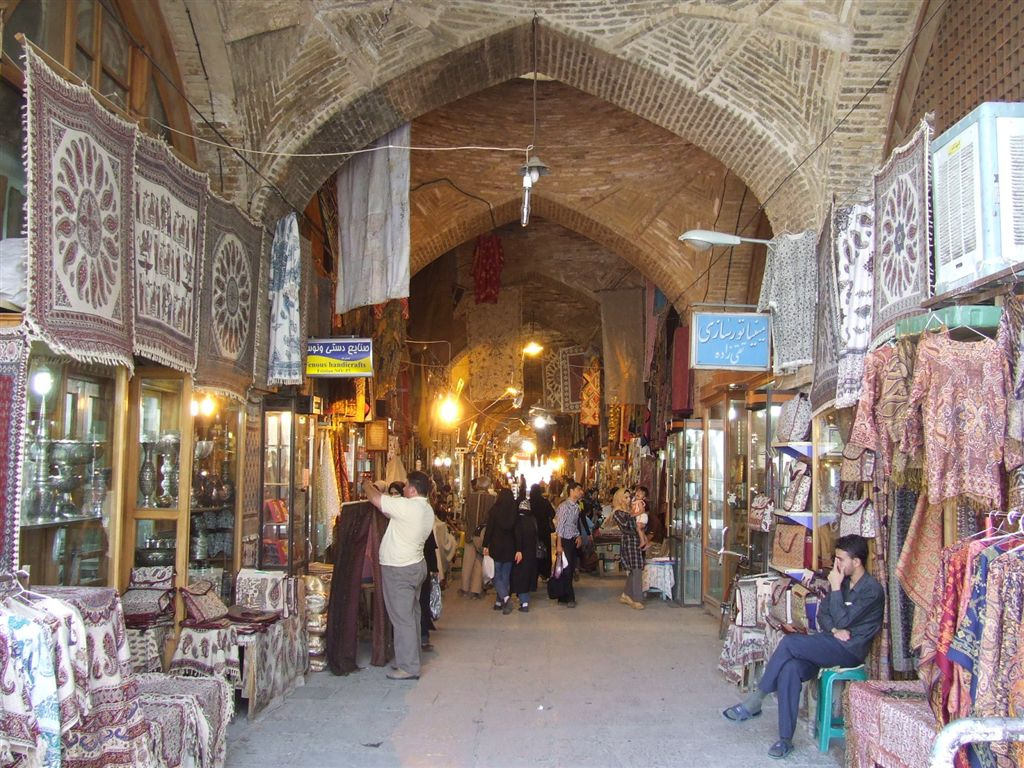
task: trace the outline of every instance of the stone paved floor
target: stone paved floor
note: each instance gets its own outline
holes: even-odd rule
[[[419,682],[388,681],[385,668],[368,667],[347,677],[315,673],[278,708],[253,723],[238,715],[230,726],[227,765],[304,767],[464,766],[554,768],[585,766],[761,766],[781,764],[767,757],[766,748],[776,739],[776,706],[770,697],[763,717],[742,725],[727,722],[719,712],[739,699],[737,688],[725,682],[715,668],[718,655],[717,621],[702,610],[654,600],[641,613],[618,603],[622,578],[584,575],[577,586],[578,608],[568,610],[537,596],[529,613],[504,616],[489,609],[491,600],[472,601],[447,590],[440,630],[432,636],[437,652],[427,654]],[[842,763],[842,741],[828,754],[820,754],[802,721],[787,766],[835,766]]]

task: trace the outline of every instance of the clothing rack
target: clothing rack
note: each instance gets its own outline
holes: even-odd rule
[[[1000,306],[978,305],[958,305],[934,310],[897,321],[895,328],[896,338],[920,335],[931,328],[944,327],[949,330],[964,328],[980,332],[987,331],[993,332],[999,327],[1002,311]],[[939,326],[934,325],[935,320]]]

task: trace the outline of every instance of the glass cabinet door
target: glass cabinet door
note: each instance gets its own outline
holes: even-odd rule
[[[768,434],[768,408],[759,400],[757,406],[749,411],[749,457],[747,502],[748,507],[756,493],[769,493],[770,480],[768,474],[771,469],[771,455]],[[770,549],[770,534],[759,530],[752,530],[747,524],[747,534],[749,542],[752,572],[764,571],[767,567],[767,554]]]
[[[692,421],[685,431],[685,457],[683,479],[683,534],[684,538],[682,572],[682,602],[686,605],[699,605],[702,599],[701,584],[702,517],[701,510],[703,491],[703,455],[704,451],[703,438],[704,432],[702,422]]]
[[[747,521],[748,485],[748,422],[745,401],[741,398],[727,400],[727,477],[724,538],[723,575],[723,585],[731,581],[741,557],[747,555],[749,542]],[[716,593],[720,597],[724,595],[724,591]]]
[[[726,487],[725,402],[720,402],[710,407],[706,433],[707,442],[706,491],[704,558],[704,599],[716,605],[720,603],[724,585],[722,567],[719,561],[719,550],[723,548],[725,523]]]
[[[267,569],[284,569],[294,574],[303,570],[308,557],[310,518],[312,511],[312,491],[311,482],[314,454],[315,417],[308,415],[295,413],[293,400],[278,398],[265,401],[264,420],[264,452],[260,533],[260,567]]]

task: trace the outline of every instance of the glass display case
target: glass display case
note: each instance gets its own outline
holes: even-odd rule
[[[304,571],[310,552],[310,531],[313,513],[311,479],[314,463],[315,418],[311,413],[311,398],[269,397],[264,400],[263,421],[263,455],[260,530],[261,543],[259,564],[262,569],[283,569],[295,575]]]
[[[799,546],[804,553],[803,562],[805,567],[810,566],[812,559],[809,555],[813,544],[813,532],[815,525],[815,508],[814,501],[815,485],[813,476],[814,446],[812,440],[788,441],[774,441],[772,445],[775,452],[776,493],[775,498],[775,526],[770,536],[773,539],[777,533],[778,525],[789,525],[796,524],[804,527],[803,541],[790,542],[790,546]],[[803,509],[786,511],[784,507],[784,499],[796,471],[802,467],[809,472],[811,479],[811,492]],[[772,402],[781,409],[783,403],[800,395],[793,392],[772,392]],[[773,561],[771,553],[771,541],[769,541],[769,567],[774,570],[786,572],[791,574],[801,572],[799,568],[785,567]]]
[[[829,410],[814,419],[812,429],[812,440],[814,449],[812,499],[814,514],[813,523],[814,559],[811,569],[831,568],[834,557],[834,542],[838,535],[832,528],[836,523],[840,501],[840,477],[844,444],[841,430],[837,423],[837,411]]]
[[[204,579],[220,586],[221,598],[230,603],[234,575],[238,568],[236,555],[240,546],[240,535],[238,527],[240,494],[237,487],[239,482],[238,437],[242,433],[242,409],[239,403],[214,393],[195,391],[191,402],[193,442],[193,456],[189,505],[189,583]]]
[[[772,411],[777,412],[777,406],[768,406],[769,393],[764,390],[747,392],[749,446],[748,451],[748,476],[746,503],[748,508],[755,495],[759,493],[768,493],[772,485],[772,452],[770,444],[771,427],[774,422]],[[758,530],[752,530],[749,525],[745,525],[752,572],[764,571],[767,567],[768,557],[771,547],[771,534]]]
[[[726,405],[723,400],[710,407],[705,423],[705,433],[707,442],[705,496],[704,552],[703,577],[704,599],[715,605],[720,604],[724,589],[723,564],[720,553],[725,544],[726,506],[726,431],[725,427]]]
[[[117,527],[117,487],[121,475],[114,473],[115,436],[123,427],[123,418],[113,404],[124,397],[127,379],[126,370],[76,362],[53,354],[40,344],[34,351],[29,364],[27,433],[23,468],[19,564],[29,571],[32,584],[106,586],[111,580],[112,537]]]
[[[701,580],[703,469],[704,435],[703,422],[696,420],[686,420],[682,430],[669,435],[666,460],[669,495],[669,536],[671,555],[675,562],[675,601],[685,605],[697,605],[702,601]]]

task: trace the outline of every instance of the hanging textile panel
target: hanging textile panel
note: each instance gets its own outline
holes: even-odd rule
[[[833,241],[832,219],[830,211],[818,240],[817,253],[818,296],[814,332],[814,375],[809,397],[812,409],[816,413],[832,405],[835,399],[838,371],[838,351],[839,337],[835,264],[833,253]]]
[[[651,380],[651,369],[654,356],[659,324],[659,318],[655,308],[655,295],[657,291],[655,284],[645,279],[644,301],[645,355],[643,369],[643,378],[645,382]]]
[[[302,351],[299,347],[301,340],[300,297],[302,289],[302,252],[296,214],[292,212],[278,221],[272,246],[269,283],[270,303],[270,323],[268,373],[267,381],[270,386],[302,384]]]
[[[135,352],[157,362],[193,374],[196,364],[196,344],[205,220],[208,181],[205,175],[190,168],[173,156],[163,142],[141,135],[137,139],[134,221],[135,250],[134,259]]]
[[[813,231],[809,230],[797,235],[780,235],[769,243],[761,292],[757,308],[759,312],[771,310],[774,372],[778,373],[812,363],[813,356],[813,338],[806,330],[813,327],[818,288],[816,250],[817,239]]]
[[[860,398],[865,356],[870,344],[874,289],[874,202],[833,207],[832,217],[836,270],[836,283],[840,329],[836,394],[836,408],[844,408],[854,406]]]
[[[583,375],[589,359],[585,347],[578,345],[562,348],[559,353],[561,376],[561,386],[562,400],[564,411],[574,413],[580,411],[584,380]]]
[[[261,231],[259,280],[255,306],[255,319],[254,324],[255,338],[253,356],[253,386],[260,390],[269,391],[273,388],[268,384],[269,368],[270,323],[271,305],[269,289],[272,240],[265,232]]]
[[[521,290],[517,288],[502,291],[496,304],[474,304],[469,306],[466,321],[471,373],[469,387],[472,400],[492,400],[503,396],[510,384],[519,386],[522,378],[521,365]]]
[[[19,565],[18,554],[21,490],[21,476],[25,435],[25,407],[28,361],[30,346],[23,329],[0,329],[0,423],[4,428],[0,442],[0,499],[0,571],[11,571]]]
[[[374,150],[351,157],[337,173],[337,190],[339,206],[339,260],[335,312],[340,314],[358,307],[372,305],[409,295],[410,265],[410,241],[409,224],[410,124],[405,124],[370,145]]]
[[[639,404],[645,402],[643,371],[645,342],[644,336],[643,299],[642,289],[630,288],[600,293],[603,348],[603,359],[605,375],[605,396],[607,400],[628,404]]]
[[[474,284],[474,299],[476,303],[497,303],[499,294],[501,273],[504,263],[503,247],[500,239],[494,232],[478,235],[473,258],[472,273]]]
[[[562,387],[561,356],[559,349],[545,356],[543,370],[543,404],[546,409],[558,412],[564,411]]]
[[[592,356],[583,372],[583,383],[580,408],[580,425],[595,426],[600,425],[601,390],[601,364],[598,357]]]
[[[673,413],[682,413],[692,411],[692,372],[689,365],[690,347],[690,331],[689,326],[676,327],[673,335],[672,348],[671,397],[670,407]]]
[[[892,337],[894,324],[902,318],[921,312],[920,305],[930,294],[929,178],[929,153],[930,127],[923,121],[909,143],[895,149],[887,162],[874,176],[874,252],[873,345]]]
[[[137,128],[100,108],[86,88],[72,86],[53,72],[30,48],[26,50],[28,215],[28,298],[25,318],[33,334],[47,343],[53,351],[86,362],[133,367],[132,269],[134,168]]]
[[[256,317],[260,303],[259,292],[261,264],[262,229],[231,204],[210,193],[208,200],[198,342],[198,355],[195,377],[197,385],[213,387],[228,391],[243,399],[253,380],[253,365],[256,331]]]

